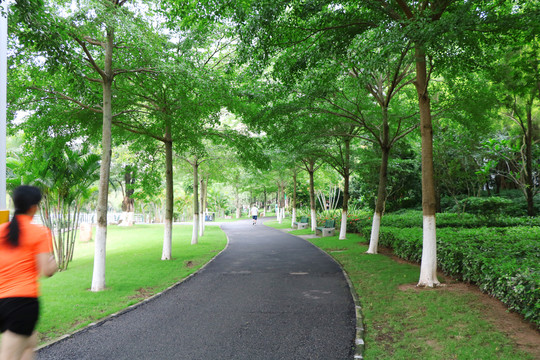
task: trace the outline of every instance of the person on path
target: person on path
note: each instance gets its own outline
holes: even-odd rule
[[[251,213],[253,220],[253,225],[256,225],[258,216],[258,209],[256,205],[255,203],[251,209]]]
[[[34,349],[37,344],[37,334],[35,330],[39,315],[39,287],[38,280],[39,276],[51,276],[57,271],[57,265],[53,253],[51,233],[49,229],[31,223],[42,196],[40,191],[37,187],[23,185],[16,188],[12,196],[15,207],[14,217],[10,222],[0,225],[0,331],[1,335],[0,350],[0,360],[29,360],[34,358]]]

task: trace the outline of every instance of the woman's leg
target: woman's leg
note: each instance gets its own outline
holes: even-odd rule
[[[37,334],[35,331],[31,336],[19,335],[8,330],[2,334],[0,346],[0,360],[18,360],[22,359],[26,360],[30,360],[34,359],[34,349],[37,343]]]
[[[38,342],[37,332],[35,331],[34,331],[28,340],[28,342],[27,346],[22,355],[21,360],[33,360],[35,359],[35,355],[34,351],[37,346]]]

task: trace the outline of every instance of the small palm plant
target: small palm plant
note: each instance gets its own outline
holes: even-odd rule
[[[55,255],[60,270],[66,270],[73,257],[74,246],[79,225],[79,214],[84,201],[97,189],[91,185],[99,178],[99,155],[90,154],[84,146],[80,151],[65,146],[61,148],[44,146],[35,150],[33,156],[28,156],[24,162],[18,164],[13,161],[11,170],[14,175],[8,181],[10,189],[22,184],[30,184],[38,187],[42,190],[43,198],[40,207],[40,213],[43,224],[51,229],[52,233]]]

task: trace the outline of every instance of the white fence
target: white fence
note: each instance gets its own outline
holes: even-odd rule
[[[96,213],[79,213],[79,222],[80,224],[84,223],[95,224],[97,223],[97,217]],[[122,217],[122,212],[108,212],[107,217],[107,224],[117,224]],[[134,223],[145,223],[143,214],[139,214],[135,213],[134,216]],[[42,224],[40,215],[36,214],[33,219],[33,223]],[[146,219],[147,224],[151,219]],[[73,219],[74,214],[72,214],[71,217]]]

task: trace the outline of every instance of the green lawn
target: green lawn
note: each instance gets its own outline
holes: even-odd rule
[[[291,218],[285,218],[280,225],[277,220],[273,220],[265,221],[264,224],[278,229],[290,229],[291,227]]]
[[[48,279],[42,279],[42,295],[41,299],[42,311],[38,328],[41,343],[49,341],[123,309],[165,289],[196,271],[221,251],[226,245],[226,237],[219,227],[207,226],[204,237],[199,238],[199,244],[190,246],[192,226],[173,226],[172,261],[161,261],[163,234],[163,225],[137,225],[131,228],[109,226],[107,241],[106,290],[98,293],[90,292],[93,266],[94,243],[77,244],[74,258],[67,271],[61,272]]]
[[[425,360],[472,359],[510,359],[514,360],[533,359],[532,355],[518,351],[514,342],[505,335],[493,327],[483,315],[483,310],[477,294],[454,292],[444,288],[436,289],[415,289],[419,274],[419,267],[405,263],[399,263],[384,255],[369,255],[365,253],[368,247],[364,239],[355,234],[348,234],[346,240],[339,240],[337,236],[309,239],[314,244],[328,253],[338,261],[349,275],[361,303],[366,331],[365,337],[366,349],[364,354],[366,359],[421,359]],[[295,230],[291,234],[302,235],[311,234],[310,230]],[[399,285],[409,285],[406,290],[399,290]],[[268,221],[267,225],[274,226]]]

